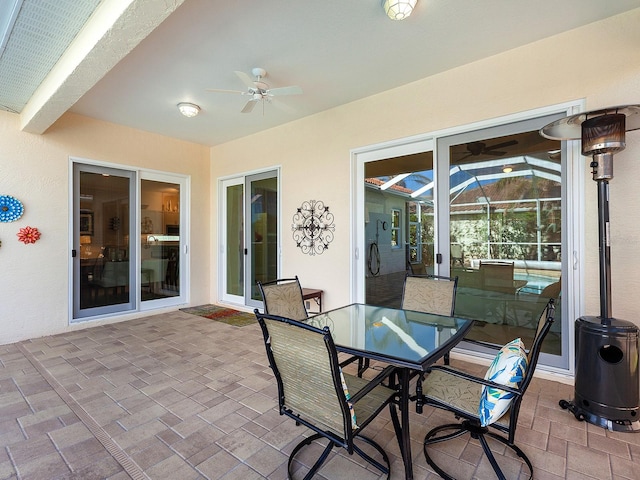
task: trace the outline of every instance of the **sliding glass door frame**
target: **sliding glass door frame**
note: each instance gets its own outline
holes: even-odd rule
[[[559,119],[565,116],[564,112],[537,116],[533,118],[504,123],[480,129],[476,129],[447,136],[439,137],[436,142],[437,157],[435,162],[439,166],[436,184],[447,188],[440,188],[437,192],[437,201],[439,216],[437,232],[440,247],[440,252],[444,258],[450,258],[450,228],[451,224],[450,195],[449,191],[451,163],[450,154],[450,147],[466,143],[489,141],[491,139],[538,130],[548,123]],[[541,353],[541,362],[548,367],[555,367],[565,370],[569,368],[568,352],[569,348],[569,337],[568,332],[573,330],[567,319],[568,315],[557,315],[558,321],[562,321],[561,349],[562,355],[558,356]],[[559,299],[560,303],[556,306],[557,312],[567,312],[569,307],[568,303],[569,293],[567,282],[563,282],[562,289],[564,293]],[[561,170],[562,198],[562,205],[567,201],[567,188],[569,183],[564,166],[568,163],[565,159]],[[492,350],[473,343],[466,343],[463,347],[469,351],[479,352],[491,356],[495,354]],[[565,279],[569,276],[567,270],[568,266],[567,255],[563,255],[563,259],[561,263],[561,278]],[[449,267],[451,263],[447,261],[442,264],[442,274],[450,275]],[[562,214],[563,224],[569,215]],[[563,225],[561,231],[567,233],[568,229]],[[568,209],[563,206],[562,213],[567,213]],[[566,159],[566,148],[562,157]],[[566,237],[562,243],[566,245]]]
[[[71,324],[114,315],[145,311],[188,303],[190,286],[189,282],[190,274],[188,250],[190,226],[189,219],[190,180],[188,176],[140,169],[123,165],[110,164],[70,157],[70,216],[72,220],[69,225],[70,252],[69,273],[70,282],[69,301],[69,318]],[[81,172],[107,176],[111,175],[128,178],[127,236],[128,288],[128,301],[121,303],[81,309],[81,254],[80,205],[81,201],[80,176]],[[142,301],[141,243],[142,227],[141,180],[149,180],[174,184],[179,186],[179,210],[180,226],[177,264],[179,295]],[[103,225],[93,225],[92,228],[105,228],[105,219],[101,219]],[[98,220],[97,216],[91,216],[92,220]],[[165,279],[159,278],[157,282],[161,283]],[[99,250],[100,246],[96,245],[94,249]]]
[[[500,132],[513,133],[519,128],[539,122],[541,118],[555,115],[562,116],[576,113],[584,108],[583,102],[571,102],[564,104],[546,107],[490,120],[354,150],[351,152],[352,164],[352,202],[354,206],[352,221],[352,247],[353,256],[351,276],[351,302],[365,302],[366,241],[364,237],[365,211],[364,175],[366,162],[389,159],[394,157],[433,150],[435,182],[434,191],[437,209],[434,213],[436,230],[434,239],[435,249],[445,259],[450,258],[449,191],[449,165],[447,139],[454,143],[490,138],[492,133]],[[573,321],[584,311],[583,284],[582,274],[584,267],[584,245],[580,232],[584,231],[584,196],[585,160],[580,154],[578,142],[562,142],[562,174],[561,181],[563,186],[562,243],[563,258],[562,263],[562,301],[563,321],[562,356],[541,355],[541,367],[548,371],[563,374],[573,374],[574,342]],[[444,261],[435,265],[435,274],[446,275],[450,273],[450,261]],[[484,352],[474,352],[478,355],[488,357]]]
[[[138,303],[138,289],[133,288],[136,284],[136,270],[131,266],[136,265],[137,251],[132,245],[133,232],[137,231],[134,215],[128,214],[128,225],[122,225],[129,234],[124,248],[127,253],[127,270],[126,279],[122,279],[129,288],[128,293],[128,301],[91,307],[82,308],[81,301],[81,296],[85,294],[81,280],[83,276],[81,261],[81,227],[81,193],[81,174],[89,174],[99,176],[124,178],[128,179],[127,208],[131,214],[131,206],[136,200],[136,175],[134,171],[119,168],[81,163],[73,163],[72,188],[73,193],[71,216],[73,220],[71,233],[72,245],[70,258],[72,267],[72,287],[71,292],[72,322],[82,321],[90,318],[132,311]],[[94,229],[102,228],[103,222],[98,226],[93,225],[97,219],[92,211],[90,219],[92,236]],[[119,277],[123,277],[122,271],[118,271]],[[124,265],[125,261],[119,264]]]
[[[179,294],[175,296],[139,301],[139,310],[144,311],[181,304],[185,304],[189,302],[190,282],[189,242],[190,234],[190,177],[154,171],[141,170],[138,176],[136,209],[138,213],[137,232],[136,238],[141,238],[141,227],[143,215],[141,194],[142,190],[141,183],[145,180],[179,185],[179,205],[177,206],[179,215],[179,238],[177,266],[177,282],[179,290]],[[142,281],[142,275],[140,274],[137,279],[136,291],[141,293]],[[142,242],[136,241],[137,257],[142,260],[143,256],[140,251]],[[141,272],[141,265],[138,265],[138,272]]]
[[[271,276],[277,278],[281,273],[282,229],[280,171],[279,167],[275,167],[218,179],[218,270],[218,298],[224,303],[245,307],[263,307],[254,281],[256,262],[255,254],[261,242],[273,242],[273,239],[264,238],[264,232],[260,233],[260,240],[256,238],[256,227],[253,223],[255,213],[253,205],[258,200],[259,194],[252,198],[252,185],[257,182],[273,179],[276,183],[276,213],[275,232],[269,230],[270,234],[276,234],[275,251],[270,254],[276,257],[268,259]],[[233,223],[228,219],[229,209],[227,190],[242,185],[242,208],[243,216],[240,227],[241,232],[237,232],[238,226],[230,227]],[[229,277],[229,255],[235,255],[238,251],[238,247],[242,253],[241,272],[234,271],[242,285],[231,285]],[[242,238],[243,245],[232,244],[236,238]],[[236,290],[240,287],[243,294],[230,293],[230,289]],[[230,262],[236,268],[236,263]]]

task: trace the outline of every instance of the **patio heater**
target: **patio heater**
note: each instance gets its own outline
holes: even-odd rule
[[[640,104],[608,108],[569,116],[546,125],[539,131],[543,137],[555,140],[581,139],[583,156],[592,156],[590,167],[598,188],[599,269],[600,293],[600,317],[582,316],[575,323],[576,360],[575,393],[573,401],[561,400],[560,407],[567,409],[577,418],[613,431],[630,432],[640,432],[640,385],[638,365],[638,328],[634,323],[614,318],[612,312],[611,295],[609,195],[609,182],[613,177],[613,155],[625,149],[625,131],[640,129]]]

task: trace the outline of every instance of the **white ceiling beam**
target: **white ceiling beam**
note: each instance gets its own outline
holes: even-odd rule
[[[105,0],[100,5],[25,106],[20,115],[21,129],[31,133],[42,134],[71,107],[123,58],[184,2],[184,0]]]

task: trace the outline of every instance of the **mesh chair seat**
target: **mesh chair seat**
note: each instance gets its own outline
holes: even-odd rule
[[[483,385],[439,370],[433,370],[428,377],[428,382],[423,385],[423,394],[427,397],[438,400],[442,407],[463,412],[470,416],[476,416],[478,413],[478,403]],[[509,427],[509,410],[494,423],[508,429]]]

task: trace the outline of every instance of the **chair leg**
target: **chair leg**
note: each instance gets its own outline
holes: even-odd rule
[[[298,452],[304,447],[309,445],[316,440],[327,438],[319,434],[315,434],[300,442],[293,450],[290,455],[288,463],[288,478],[293,478],[291,467],[294,459]],[[324,462],[335,445],[332,441],[329,441],[322,454],[314,464],[308,473],[304,478],[304,480],[310,480]]]
[[[358,371],[357,376],[361,378],[362,378],[363,373],[370,367],[370,359],[368,358],[364,358],[360,357],[358,360]]]
[[[527,466],[529,470],[529,474],[530,478],[533,478],[533,467],[530,461],[526,455],[518,446],[514,444],[510,444],[507,439],[491,431],[487,431],[483,436],[489,436],[494,439],[502,443],[516,453],[516,455],[522,459],[522,460]],[[486,444],[486,439],[482,438],[480,442],[483,442],[483,448],[487,454],[493,467],[496,472],[501,471],[497,463],[491,462],[491,458],[493,455],[490,451],[488,444],[485,450],[484,444]],[[495,457],[493,460],[495,461]]]
[[[514,444],[510,444],[508,440],[502,436],[488,430],[488,427],[482,427],[467,420],[460,423],[455,423],[443,425],[435,428],[431,430],[426,434],[423,446],[424,455],[427,462],[440,477],[446,480],[455,480],[455,478],[443,471],[435,462],[431,457],[428,452],[427,446],[456,438],[468,433],[474,438],[478,439],[496,475],[499,480],[507,480],[492,452],[485,437],[488,436],[502,443],[516,453],[528,467],[529,471],[529,477],[533,479],[533,466],[528,458],[521,449]],[[444,431],[451,431],[451,433],[440,435]]]
[[[308,480],[312,479],[328,457],[333,448],[336,444],[323,435],[319,434],[314,434],[300,442],[291,452],[288,463],[288,474],[289,478],[293,478],[293,474],[291,468],[295,457],[302,449],[317,440],[326,439],[328,442],[322,453],[305,476],[303,480]],[[389,479],[390,475],[390,462],[388,456],[382,447],[370,438],[360,435],[353,440],[360,440],[374,448],[380,455],[384,463],[378,461],[365,452],[359,447],[353,443],[353,451],[366,461],[377,469]]]
[[[362,458],[381,472],[387,475],[387,480],[390,475],[390,462],[388,457],[386,453],[381,446],[368,437],[363,436],[365,435],[360,435],[356,438],[361,440],[366,443],[372,447],[381,455],[384,462],[386,466],[376,460],[370,456],[357,446],[354,443],[353,448],[354,452],[358,454]]]

